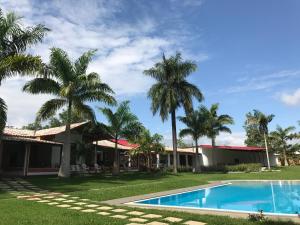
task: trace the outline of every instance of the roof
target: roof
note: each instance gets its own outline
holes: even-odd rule
[[[34,143],[53,144],[51,145],[62,145],[62,143],[58,142],[44,140],[40,140],[35,138],[26,137],[16,136],[9,136],[3,135],[2,138],[2,140],[11,141],[18,141]]]
[[[38,130],[35,132],[35,136],[37,137],[44,136],[54,135],[59,134],[65,132],[66,127],[65,125],[63,126],[50,128],[46,129]],[[84,121],[86,122],[75,123],[71,124],[71,129],[74,129],[79,127],[85,124],[89,123],[89,121]]]
[[[117,141],[118,145],[120,145],[128,147],[135,148],[139,146],[138,144],[133,144],[124,139],[118,139]],[[111,142],[115,143],[115,139],[110,139]]]
[[[217,146],[213,147],[212,145],[200,145],[201,148],[208,149],[214,149],[212,148],[221,149],[227,150],[244,151],[263,151],[266,149],[261,147],[247,146]]]
[[[28,130],[22,129],[12,128],[6,127],[3,132],[3,135],[15,136],[24,137],[34,137],[34,131],[32,130]]]
[[[94,144],[96,144],[98,146],[106,147],[111,148],[115,148],[115,143],[109,140],[103,140],[99,141],[95,141]],[[118,144],[118,148],[124,150],[130,150],[134,148],[130,146],[128,146]]]

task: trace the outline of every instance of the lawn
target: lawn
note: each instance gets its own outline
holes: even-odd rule
[[[156,192],[204,184],[210,181],[218,180],[239,179],[300,179],[300,167],[290,167],[284,169],[280,172],[270,172],[246,174],[230,174],[212,173],[201,174],[181,173],[177,175],[165,174],[127,173],[118,177],[104,176],[80,177],[76,177],[68,179],[61,179],[54,177],[32,177],[27,180],[40,187],[48,190],[62,192],[88,199],[100,201],[130,196]],[[59,209],[55,207],[22,200],[17,200],[7,193],[0,192],[0,224],[6,225],[25,224],[41,224],[45,225],[60,224],[87,224],[91,225],[98,224],[126,224],[124,221],[98,215],[80,213],[65,209]],[[159,212],[161,215],[174,216],[206,222],[210,225],[236,224],[237,225],[256,224],[247,220],[241,219],[233,219],[225,217],[215,216],[208,216],[174,212],[150,210],[144,210],[153,213]],[[275,224],[273,225],[293,224],[290,222],[281,222],[266,222],[257,224]]]

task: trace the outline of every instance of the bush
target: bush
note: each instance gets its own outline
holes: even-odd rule
[[[250,164],[245,164],[231,165],[225,166],[225,170],[228,172],[257,172],[261,171],[261,164],[259,163],[248,163]]]

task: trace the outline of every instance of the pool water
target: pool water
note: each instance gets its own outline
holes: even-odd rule
[[[300,182],[290,181],[242,181],[238,182],[233,182],[219,186],[196,190],[194,191],[159,197],[135,202],[135,204],[140,204],[156,206],[181,207],[190,208],[209,209],[227,211],[250,212],[257,212],[262,209],[264,213],[277,214],[285,214],[294,215],[300,213]]]

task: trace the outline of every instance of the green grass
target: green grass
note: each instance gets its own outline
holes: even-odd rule
[[[81,177],[75,177],[68,179],[60,179],[56,177],[32,177],[27,180],[44,189],[61,192],[68,193],[72,195],[99,201],[149,193],[199,185],[207,183],[209,181],[239,179],[287,179],[291,180],[300,178],[300,167],[283,168],[281,172],[247,173],[249,174],[232,174],[210,173],[203,174],[181,173],[177,175],[167,174],[159,174],[133,173],[123,174],[119,177],[103,176]],[[55,207],[21,200],[17,200],[7,193],[0,192],[0,224],[10,225],[21,224],[41,224],[45,225],[60,224],[87,224],[91,225],[102,224],[126,224],[126,222],[98,215],[86,214],[65,209],[59,209]],[[235,219],[218,216],[200,215],[178,212],[152,210],[144,210],[153,213],[159,213],[163,215],[174,216],[206,222],[210,225],[215,225],[232,224],[239,225],[262,224],[271,224],[278,225],[293,224],[290,222],[283,222],[279,221],[273,222],[254,223],[244,219]]]

